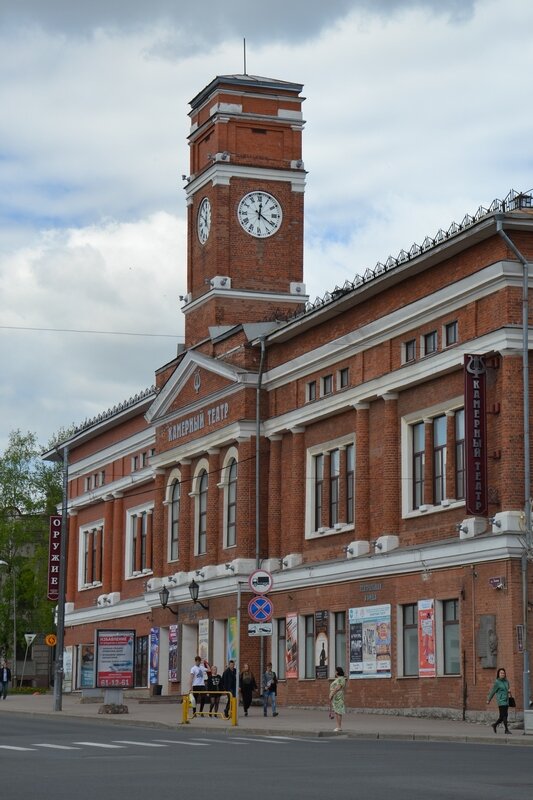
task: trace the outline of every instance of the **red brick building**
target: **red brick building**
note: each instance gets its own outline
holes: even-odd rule
[[[524,629],[526,513],[522,345],[522,257],[533,258],[533,216],[530,196],[512,194],[417,245],[310,304],[305,293],[303,255],[305,169],[302,159],[302,85],[238,74],[216,78],[191,101],[191,173],[187,180],[188,234],[185,347],[156,373],[155,387],[80,427],[69,441],[69,537],[65,642],[73,656],[73,689],[91,685],[93,636],[97,628],[128,628],[136,631],[136,685],[145,690],[157,683],[165,694],[187,692],[190,667],[198,650],[221,669],[238,648],[258,676],[262,664],[271,659],[278,674],[280,704],[324,704],[337,663],[348,673],[347,706],[459,714],[481,712],[497,666],[504,665],[521,705]],[[485,412],[471,412],[483,429],[486,472],[474,477],[467,466],[474,422],[465,406],[465,354],[482,355]],[[272,636],[249,636],[249,577],[257,567],[271,574]],[[201,605],[192,601],[188,585],[198,583]],[[168,587],[168,607],[163,609],[159,592]],[[479,501],[480,513],[471,513],[470,496]]]

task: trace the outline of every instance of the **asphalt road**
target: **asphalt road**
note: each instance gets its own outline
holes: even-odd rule
[[[277,737],[220,733],[204,734],[191,729],[165,730],[153,727],[69,719],[44,718],[13,714],[0,732],[1,800],[144,800],[154,796],[203,800],[253,800],[259,798],[290,800],[351,800],[363,797],[372,800],[530,800],[533,796],[533,765],[530,748],[452,743],[281,736]]]

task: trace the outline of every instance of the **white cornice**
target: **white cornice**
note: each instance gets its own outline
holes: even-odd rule
[[[133,454],[140,450],[148,448],[155,445],[155,430],[152,426],[134,434],[69,465],[69,480],[77,478],[84,474],[95,471],[117,460]],[[103,489],[108,487],[104,485]]]
[[[185,187],[186,197],[190,197],[209,184],[214,185],[218,183],[228,184],[232,178],[246,180],[283,182],[291,184],[292,191],[300,193],[305,192],[306,176],[305,170],[284,170],[232,164],[231,162],[216,162],[198,176],[192,177]]]
[[[165,467],[173,465],[186,459],[194,459],[199,453],[203,453],[210,449],[216,448],[220,449],[239,440],[247,440],[256,434],[256,424],[255,420],[235,422],[189,441],[177,445],[171,449],[161,452],[151,460],[154,467]]]
[[[182,306],[181,310],[185,315],[191,311],[196,310],[207,302],[217,298],[249,301],[251,299],[262,302],[301,305],[307,302],[309,296],[276,292],[229,289],[212,289]],[[267,272],[269,267],[263,267]]]
[[[270,594],[345,583],[369,582],[406,575],[426,574],[439,570],[461,567],[510,559],[520,559],[523,553],[523,546],[520,534],[489,534],[469,539],[456,538],[431,544],[395,550],[382,554],[322,562],[307,562],[295,568],[281,570],[273,573],[273,587]],[[66,625],[73,626],[101,622],[111,619],[122,619],[149,612],[151,608],[159,606],[157,590],[124,602],[120,602],[111,609],[93,607],[69,613],[66,617]],[[201,580],[202,599],[210,600],[237,594],[237,581],[249,576],[237,575]],[[169,587],[170,593],[169,604],[190,603],[188,586]],[[346,607],[360,605],[361,601],[357,594],[352,594],[353,599]],[[419,595],[423,593],[421,582]],[[425,592],[430,584],[425,584]]]

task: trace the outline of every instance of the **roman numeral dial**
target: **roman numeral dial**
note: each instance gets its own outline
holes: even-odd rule
[[[240,224],[245,232],[257,238],[264,238],[274,235],[279,229],[282,222],[282,207],[275,197],[265,191],[254,191],[243,196],[238,205],[237,216]]]

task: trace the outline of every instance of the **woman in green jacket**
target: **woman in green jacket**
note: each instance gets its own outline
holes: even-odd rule
[[[508,713],[510,689],[510,684],[506,677],[506,672],[504,668],[498,668],[496,679],[489,693],[487,700],[487,705],[495,695],[499,709],[499,716],[496,722],[491,725],[496,734],[497,728],[500,723],[504,723],[505,734],[511,733],[508,727]]]

